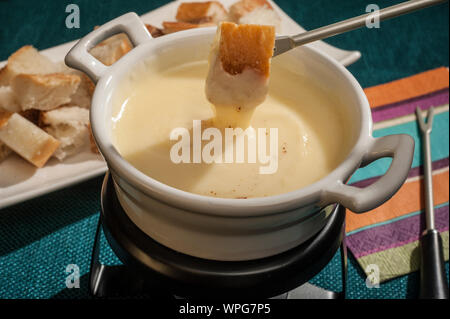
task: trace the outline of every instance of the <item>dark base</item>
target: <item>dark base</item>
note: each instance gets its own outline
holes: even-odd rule
[[[156,242],[140,230],[128,217],[119,204],[110,175],[106,174],[102,188],[102,208],[93,249],[89,282],[92,295],[99,297],[132,297],[138,296],[171,297],[176,296],[213,299],[220,298],[262,298],[273,297],[294,299],[305,298],[332,298],[345,297],[346,268],[347,264],[345,241],[345,211],[343,207],[336,206],[324,228],[315,236],[297,247],[278,255],[252,261],[225,262],[202,259],[179,253]],[[313,277],[330,261],[337,251],[341,246],[343,292],[339,293],[330,292],[306,283]],[[112,249],[125,265],[107,266],[99,262],[101,227]]]

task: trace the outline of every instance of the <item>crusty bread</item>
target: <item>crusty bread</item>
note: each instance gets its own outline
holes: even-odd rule
[[[8,155],[12,153],[12,150],[2,142],[0,140],[0,162],[2,162]]]
[[[72,126],[82,125],[87,126],[89,123],[89,110],[73,105],[68,106],[63,106],[53,110],[41,112],[40,117],[40,121],[41,125],[49,126],[68,125],[74,125]]]
[[[50,110],[67,103],[71,102],[71,97],[77,89],[81,80],[79,76],[59,73],[52,74],[36,75],[30,74],[20,74],[14,77],[11,83],[11,87],[15,95],[18,102],[21,106],[23,110],[31,109]]]
[[[63,73],[67,74],[71,74],[79,76],[81,81],[76,91],[70,96],[70,100],[69,104],[78,106],[80,107],[89,109],[91,105],[92,96],[95,89],[95,85],[89,77],[84,73],[80,71],[73,69],[69,68]]]
[[[250,68],[259,72],[265,77],[269,77],[270,62],[273,52],[275,37],[274,26],[252,25],[239,25],[229,22],[222,22],[220,26],[220,35],[219,50],[218,54],[224,70],[232,75],[240,73],[246,68]]]
[[[12,113],[0,112],[0,141],[7,145],[11,149],[37,167],[42,167],[59,146],[60,142],[32,123],[17,113]]]
[[[105,65],[108,66],[112,65],[114,63],[133,48],[131,42],[125,34],[121,33],[113,36],[101,42],[89,51],[93,56]]]
[[[10,75],[5,65],[1,68],[0,69],[0,87],[4,86],[8,86],[10,81]]]
[[[9,120],[13,113],[13,112],[8,111],[3,109],[0,109],[0,129],[7,124]]]
[[[6,86],[10,84],[12,79],[19,74],[25,73],[26,74],[47,74],[51,73],[58,72],[58,68],[56,64],[46,57],[38,52],[34,47],[28,45],[21,48],[10,56],[8,60],[7,66],[0,70],[0,86]]]
[[[154,38],[164,35],[163,31],[161,29],[149,24],[146,24],[145,26],[152,36]]]
[[[214,105],[215,113],[213,120],[215,127],[237,127],[244,128],[248,127],[255,108],[265,100],[268,90],[270,67],[270,61],[273,51],[275,36],[275,30],[274,26],[256,25],[239,25],[229,22],[222,22],[219,26],[215,40],[212,46],[209,61],[209,68],[205,84],[205,94],[208,100]]]
[[[61,73],[72,75],[76,75],[80,77],[80,83],[77,89],[73,95],[71,95],[69,104],[78,106],[84,108],[90,108],[91,104],[92,96],[95,89],[95,85],[89,77],[84,73],[78,70],[66,66],[64,62],[61,62],[59,65],[61,69]]]
[[[168,34],[180,31],[196,28],[207,27],[214,26],[217,24],[210,22],[202,23],[198,24],[183,22],[173,22],[165,21],[162,23],[163,27],[163,32],[164,34]]]
[[[268,1],[264,0],[240,0],[232,5],[229,9],[229,15],[231,20],[239,24],[239,19],[252,11],[257,8],[265,7],[265,8],[273,10],[273,8]]]
[[[236,23],[241,24],[256,24],[271,25],[275,26],[276,30],[280,32],[281,23],[281,19],[267,0],[242,0],[230,6],[229,13],[230,20]]]
[[[210,1],[206,2],[190,2],[182,3],[179,5],[176,17],[177,21],[197,24],[200,23],[211,22],[216,23],[227,20],[228,14],[226,10],[222,5],[222,4],[216,1]]]
[[[81,78],[80,84],[74,94],[70,98],[70,104],[76,105],[80,107],[89,109],[91,105],[92,96],[95,89],[95,85],[89,77],[85,74],[81,72],[77,72],[76,74],[79,74],[80,80]]]
[[[60,141],[60,145],[53,155],[60,160],[76,153],[87,141],[89,132],[88,128],[89,120],[89,112],[87,109],[76,106],[65,106],[49,111],[41,112],[40,122],[45,131]]]
[[[0,86],[0,109],[2,109],[6,110],[10,112],[18,112],[22,109],[17,101],[15,96],[10,86]]]

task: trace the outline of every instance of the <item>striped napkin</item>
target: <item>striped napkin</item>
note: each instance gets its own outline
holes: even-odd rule
[[[383,205],[365,214],[357,214],[347,211],[346,229],[348,247],[364,271],[368,274],[372,271],[374,265],[378,266],[381,282],[418,270],[419,262],[418,240],[424,228],[423,211],[424,207],[422,158],[421,151],[421,137],[414,112],[417,105],[423,110],[435,106],[435,114],[431,137],[431,144],[436,228],[440,231],[444,244],[444,256],[447,261],[449,257],[449,72],[447,68],[442,67],[402,79],[365,89],[371,107],[374,124],[374,136],[378,137],[391,134],[405,133],[414,137],[416,143],[413,163],[407,180],[395,196]],[[370,184],[382,175],[390,165],[391,159],[382,159],[355,173],[350,181],[352,185],[362,187]]]

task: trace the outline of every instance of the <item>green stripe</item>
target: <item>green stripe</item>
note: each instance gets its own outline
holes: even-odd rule
[[[410,213],[385,221],[377,223],[362,227],[347,233],[347,236],[352,235],[361,231],[362,231],[376,227],[389,224],[409,217],[415,216],[423,212],[420,210]],[[435,206],[435,209],[450,205],[449,204],[448,200],[447,202]]]
[[[399,276],[405,275],[419,269],[420,261],[418,251],[419,241],[416,241],[397,247],[378,252],[373,254],[367,255],[357,259],[358,262],[367,276],[369,271],[374,266],[368,267],[370,265],[376,265],[379,269],[380,282],[383,282]],[[444,260],[448,262],[449,256],[449,232],[447,231],[441,233],[443,244]]]

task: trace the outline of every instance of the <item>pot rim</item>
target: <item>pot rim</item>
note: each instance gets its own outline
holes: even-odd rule
[[[316,203],[319,207],[330,203],[326,197],[327,189],[339,182],[345,182],[359,166],[373,139],[371,135],[372,131],[372,122],[369,103],[361,86],[349,71],[337,61],[316,49],[307,45],[296,49],[306,50],[313,54],[314,58],[338,72],[342,77],[353,88],[360,111],[360,125],[357,139],[347,156],[336,168],[323,178],[309,185],[290,192],[270,196],[244,199],[220,198],[196,194],[181,190],[165,184],[141,172],[122,157],[114,146],[103,121],[105,111],[112,107],[111,102],[113,89],[146,53],[167,44],[181,39],[185,40],[208,36],[214,37],[216,31],[216,27],[195,29],[171,34],[151,40],[136,47],[110,67],[106,71],[97,84],[93,95],[90,119],[94,138],[101,153],[104,157],[110,169],[117,175],[144,194],[181,209],[214,216],[243,217],[255,217],[273,214],[291,210]]]

